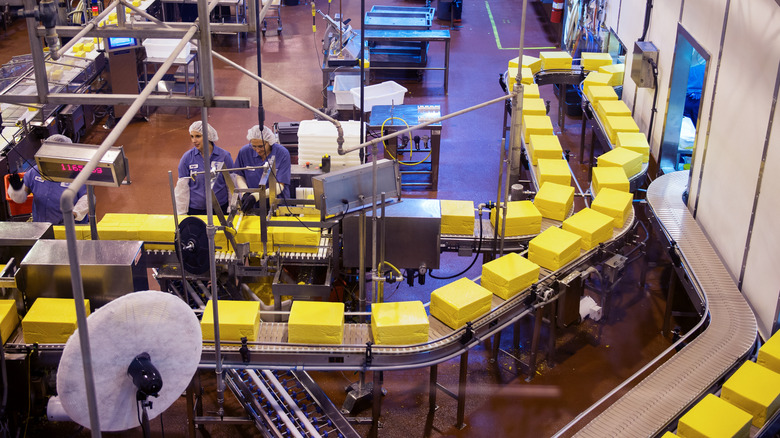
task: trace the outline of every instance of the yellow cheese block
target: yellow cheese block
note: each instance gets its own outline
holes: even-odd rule
[[[585,89],[589,87],[594,85],[601,86],[608,86],[611,79],[611,75],[604,73],[600,73],[595,71],[591,71],[586,77],[583,82],[583,88]]]
[[[523,67],[522,72],[521,83],[525,85],[533,84],[534,78],[533,73],[530,68]],[[516,83],[516,79],[518,72],[518,68],[508,68],[508,83],[509,91],[512,92]]]
[[[679,436],[673,433],[669,432],[668,431],[664,433],[661,438],[676,438]]]
[[[595,107],[600,100],[618,100],[618,97],[614,90],[611,86],[605,85],[590,85],[584,88],[585,94],[587,98],[591,103],[591,105]]]
[[[594,199],[590,207],[613,218],[613,227],[622,228],[627,218],[631,211],[633,198],[633,194],[629,192],[619,191],[608,187],[602,189]]]
[[[97,224],[97,229],[98,235],[101,240],[140,240],[139,231],[145,224],[147,217],[143,214],[132,214],[106,213],[102,219]]]
[[[562,228],[567,231],[573,232],[581,237],[581,244],[580,248],[587,251],[608,240],[613,236],[613,217],[589,208],[585,208],[563,221]]]
[[[510,298],[539,280],[540,266],[530,261],[516,253],[509,253],[482,266],[481,285],[497,296],[505,300]]]
[[[601,189],[607,187],[626,192],[630,192],[630,183],[623,170],[617,167],[596,167],[592,169],[592,186],[594,195],[598,195]]]
[[[530,141],[525,145],[530,156],[530,160],[535,167],[538,163],[538,159],[562,159],[562,149],[559,138],[554,135],[530,135]]]
[[[535,169],[538,184],[541,186],[548,182],[564,185],[571,185],[571,173],[567,162],[563,158],[553,159],[549,159],[541,158],[537,160],[537,165]]]
[[[554,271],[565,265],[576,258],[580,255],[580,243],[581,237],[574,233],[555,227],[550,227],[529,242],[528,259],[544,268]]]
[[[77,42],[72,46],[72,50],[75,52],[82,51],[84,50],[84,44],[81,42]]]
[[[458,329],[466,323],[490,311],[492,299],[492,292],[466,278],[462,278],[435,290],[431,295],[430,314],[451,328]]]
[[[680,437],[691,438],[730,437],[739,438],[747,438],[750,434],[751,415],[716,396],[708,393],[704,398],[679,419],[677,433]]]
[[[4,345],[19,323],[19,317],[17,312],[15,300],[0,300],[0,315],[2,315],[2,319],[0,321],[0,340]]]
[[[138,7],[141,5],[141,0],[133,0],[132,3],[133,6]]]
[[[465,235],[474,236],[475,216],[473,201],[457,200],[440,200],[441,216],[441,234],[452,235]]]
[[[528,68],[535,74],[541,69],[541,59],[539,58],[527,55],[524,54],[522,66]],[[518,64],[519,57],[515,57],[508,62],[508,68],[513,68],[517,69],[519,66],[519,62]]]
[[[617,141],[616,146],[628,149],[639,153],[643,155],[643,163],[647,163],[649,160],[649,154],[650,148],[645,134],[640,132],[618,132],[616,135]]]
[[[602,100],[597,103],[596,107],[596,111],[600,119],[603,120],[608,116],[631,116],[631,111],[623,100]]]
[[[523,115],[523,123],[522,127],[524,138],[526,145],[530,140],[530,135],[536,134],[539,135],[553,135],[553,129],[550,117],[546,115]]]
[[[76,51],[78,52],[74,52],[73,55],[78,58],[84,58],[85,56],[85,52],[83,51]]]
[[[524,84],[523,93],[524,98],[538,98],[540,97],[538,85],[536,84]]]
[[[308,229],[302,226],[273,226],[275,223],[297,221],[297,218],[287,217],[279,217],[272,220],[268,229],[268,233],[273,235],[272,240],[274,250],[285,252],[310,253],[315,253],[319,251],[317,247],[320,241],[321,235],[320,229],[314,228]]]
[[[521,236],[534,235],[540,233],[541,227],[542,215],[531,201],[511,201],[507,203],[507,220],[505,230],[505,236]],[[501,235],[503,209],[495,208],[491,210],[490,217],[491,223],[496,231],[496,234]]]
[[[547,70],[552,70],[563,69],[570,70],[572,65],[572,58],[570,54],[564,51],[543,51],[545,52],[540,52],[541,68]]]
[[[780,373],[780,335],[776,334],[772,336],[760,347],[757,358],[757,363],[775,372]]]
[[[60,81],[62,78],[63,74],[63,70],[61,69],[55,69],[51,71],[50,78],[53,81]]]
[[[241,341],[241,337],[246,337],[249,342],[253,342],[257,340],[260,320],[259,309],[260,311],[260,301],[242,301],[224,300],[220,299],[218,303],[218,308],[220,339],[228,341]],[[214,330],[213,303],[210,299],[207,304],[203,313],[201,323],[201,327],[203,340],[214,340]]]
[[[24,334],[24,341],[28,344],[36,343],[43,344],[65,343],[77,327],[75,303],[74,299],[58,298],[48,298],[38,297],[22,320],[22,327]],[[87,317],[90,313],[89,300],[83,300]]]
[[[176,227],[173,215],[151,214],[147,214],[142,227],[138,231],[138,239],[145,241],[144,248],[148,250],[153,250],[157,249],[164,250],[174,250],[173,242],[175,241],[175,231]]]
[[[522,114],[537,115],[547,115],[546,108],[544,101],[540,98],[523,98],[523,103]]]
[[[429,340],[429,320],[422,301],[409,301],[407,302],[400,302],[378,303],[372,304],[371,315],[371,326],[374,343],[381,345],[407,345],[424,343]]]
[[[344,321],[344,304],[332,302],[304,301],[296,300],[292,304],[288,325],[288,342],[306,344],[339,344],[343,343]]]
[[[245,216],[242,219],[236,234],[234,237],[237,243],[249,243],[250,247],[250,251],[260,253],[263,251],[262,245],[261,222],[259,216]],[[267,239],[267,250],[272,253],[273,249],[273,233],[267,232],[266,241]],[[234,226],[238,220],[234,219]]]
[[[615,144],[617,140],[616,136],[617,132],[639,132],[639,127],[631,116],[608,116],[602,120],[607,136],[612,144]]]
[[[93,48],[95,47],[94,42],[90,41],[82,43],[84,44],[83,47],[85,52],[90,52],[95,49]]]
[[[735,406],[752,415],[752,424],[759,428],[775,413],[780,405],[780,375],[751,361],[747,361],[722,385],[721,398]]]
[[[537,193],[533,202],[543,217],[555,220],[562,221],[566,218],[572,208],[574,196],[574,187],[548,182],[543,184]]]
[[[610,86],[619,86],[623,84],[625,67],[625,64],[613,64],[599,67],[598,71],[602,73],[611,74]]]
[[[616,148],[599,156],[597,161],[599,167],[621,167],[629,178],[641,171],[642,167],[642,154],[623,148]]]
[[[582,67],[586,70],[596,71],[601,66],[611,65],[613,61],[611,56],[609,53],[605,53],[583,52],[581,55],[581,63]]]
[[[89,225],[76,225],[75,228],[76,236],[77,240],[91,240],[91,233]],[[64,225],[56,225],[52,227],[54,234],[54,238],[62,240],[66,239],[66,233]]]

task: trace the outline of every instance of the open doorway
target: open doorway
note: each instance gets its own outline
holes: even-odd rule
[[[682,27],[678,25],[668,104],[661,145],[660,162],[660,171],[664,173],[690,169],[693,155],[697,131],[699,125],[702,91],[709,62],[709,55]]]

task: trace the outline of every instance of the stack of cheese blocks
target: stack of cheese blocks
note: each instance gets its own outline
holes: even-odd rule
[[[616,190],[608,187],[602,189],[594,199],[590,207],[596,211],[604,214],[613,218],[613,227],[618,228],[622,228],[631,211],[633,198],[633,194],[627,191]]]
[[[219,300],[218,307],[219,328],[221,340],[232,341],[240,341],[243,336],[250,342],[257,342],[260,319],[259,313],[260,307],[260,301],[245,301]],[[214,341],[214,329],[213,306],[212,301],[208,301],[201,320],[202,337],[204,341]]]
[[[522,135],[525,143],[529,144],[531,135],[553,135],[553,126],[550,118],[548,115],[528,114],[524,114],[522,117]]]
[[[546,115],[546,107],[544,101],[540,98],[524,97],[522,103],[522,115],[538,115],[542,116]]]
[[[609,53],[583,52],[581,55],[581,65],[583,69],[591,71],[598,71],[600,67],[604,66],[608,66],[613,63],[613,59]]]
[[[624,74],[625,68],[625,64],[613,64],[611,65],[603,65],[598,68],[598,72],[610,75],[610,80],[609,85],[614,86],[619,86],[623,84]]]
[[[559,157],[554,159],[544,158],[537,158],[537,164],[534,170],[536,175],[537,182],[540,187],[544,185],[546,182],[550,182],[566,186],[571,185],[571,172],[567,161]]]
[[[642,155],[642,163],[648,163],[649,159],[649,145],[645,134],[640,132],[618,132],[616,136],[617,138],[617,147],[634,151]]]
[[[541,67],[544,70],[571,70],[572,66],[572,57],[568,52],[562,51],[540,51]]]
[[[541,68],[541,59],[527,55],[523,55],[522,69],[521,74],[522,76],[521,81],[526,87],[533,84],[534,76]],[[510,92],[513,91],[519,68],[521,68],[519,64],[519,57],[511,59],[508,63],[508,83],[507,85]],[[538,87],[537,89],[537,98],[538,96]]]
[[[574,188],[569,185],[564,185],[551,182],[546,182],[541,186],[534,199],[533,203],[540,213],[542,217],[559,221],[563,221],[572,209],[574,197]]]
[[[529,155],[529,158],[533,166],[537,165],[539,159],[562,159],[562,148],[558,137],[554,135],[531,135],[530,140],[526,145],[526,149]]]
[[[629,178],[637,174],[642,170],[643,161],[643,155],[637,152],[625,148],[617,147],[599,156],[597,162],[599,167],[616,167],[620,168],[624,171],[627,178]]]
[[[709,394],[681,417],[677,424],[677,437],[749,437],[751,424],[757,428],[763,427],[768,419],[774,415],[780,406],[780,336],[775,334],[760,348],[756,362],[746,361],[722,385],[720,397]]]
[[[440,200],[441,218],[441,235],[468,235],[473,236],[475,223],[474,216],[474,206],[473,201]]]
[[[376,303],[372,305],[371,318],[371,326],[374,343],[381,345],[407,345],[424,343],[429,340],[429,321],[423,303],[419,301]]]
[[[507,208],[506,225],[504,232],[504,236],[525,236],[538,234],[541,230],[542,215],[535,205],[530,201],[525,200],[523,201],[511,201],[507,203]],[[502,228],[503,208],[495,208],[491,210],[490,219],[496,233],[501,236]]]
[[[64,344],[77,328],[75,303],[74,299],[58,298],[50,298],[38,297],[22,320],[22,327],[24,335],[24,342],[28,344]],[[83,300],[87,317],[90,313],[89,300]]]
[[[509,299],[539,280],[540,266],[530,261],[516,253],[509,253],[501,257],[483,265],[481,277],[481,285],[488,290],[497,296],[505,300]]]
[[[529,242],[528,256],[528,260],[540,266],[552,271],[557,270],[571,261],[575,259],[580,255],[581,242],[581,237],[577,234],[562,229],[557,227],[550,227]]]
[[[580,245],[581,249],[587,251],[608,240],[613,236],[613,230],[614,218],[611,216],[590,208],[585,208],[563,221],[562,229],[581,236]]]
[[[15,300],[4,299],[6,300],[0,300],[0,340],[4,345],[18,325],[19,321],[19,317],[17,312]]]
[[[315,253],[320,249],[316,246],[320,244],[321,232],[319,229],[315,228],[310,229],[302,226],[272,226],[276,223],[293,221],[297,222],[298,219],[291,217],[275,217],[270,221],[268,231],[269,236],[272,236],[273,244],[273,248],[282,252],[311,253]],[[256,228],[259,241],[260,226],[258,217]]]
[[[592,186],[594,195],[598,195],[601,189],[608,187],[617,190],[626,192],[630,192],[630,183],[624,170],[619,167],[603,167],[599,166],[592,169]]]
[[[360,158],[358,154],[351,154],[339,155],[337,151],[337,128],[328,121],[306,120],[300,122],[298,130],[298,163],[302,165],[307,162],[314,163],[320,163],[323,156],[327,154],[331,156],[331,167],[334,172],[340,168],[360,165]],[[345,121],[341,123],[344,134],[344,142],[343,146],[345,149],[360,144],[360,121]]]
[[[492,292],[466,278],[462,278],[456,281],[435,290],[431,295],[430,314],[451,328],[456,329],[490,311],[492,300]]]
[[[302,344],[342,344],[344,332],[344,304],[332,302],[302,301],[297,300],[292,303],[288,325],[288,342]]]
[[[588,74],[583,82],[583,88],[586,89],[591,86],[608,86],[611,80],[611,76],[605,73],[600,73],[596,71],[593,71]]]
[[[89,225],[76,225],[75,228],[76,240],[91,240],[91,231]],[[62,240],[66,239],[66,233],[64,225],[54,225],[52,227],[54,234],[54,238]]]

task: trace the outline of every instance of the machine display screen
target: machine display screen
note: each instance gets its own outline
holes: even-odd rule
[[[72,181],[85,166],[82,164],[74,164],[62,162],[59,163],[48,161],[39,162],[39,170],[45,178],[57,181]],[[113,183],[115,179],[110,167],[100,167],[104,165],[99,164],[92,172],[87,181],[107,183]]]
[[[128,37],[110,37],[106,40],[108,41],[107,47],[109,51],[125,49],[131,48],[139,46],[138,40],[136,38]]]

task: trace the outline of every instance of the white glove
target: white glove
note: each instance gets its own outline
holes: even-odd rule
[[[27,201],[28,191],[27,186],[23,186],[20,190],[16,190],[11,186],[9,184],[7,191],[9,196],[15,203],[22,204]]]
[[[189,209],[190,195],[189,184],[190,178],[178,178],[174,191],[174,193],[176,200],[176,206],[177,214],[183,215],[187,213]]]
[[[87,214],[89,210],[88,200],[87,193],[80,198],[74,206],[73,211],[74,215],[76,221],[82,221]]]
[[[247,189],[248,187],[244,177],[240,175],[236,175],[232,174],[230,175],[235,177],[234,181],[236,188],[241,189]],[[259,202],[259,193],[251,193],[255,200],[255,202]],[[240,197],[239,195],[239,202],[243,196],[243,193]]]

